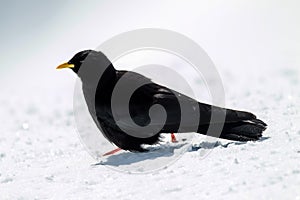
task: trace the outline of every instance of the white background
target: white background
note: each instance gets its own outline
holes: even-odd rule
[[[67,1],[63,2],[57,1],[42,2],[38,1],[5,1],[1,2],[0,14],[1,36],[0,58],[1,62],[0,73],[0,111],[0,199],[7,199],[100,199],[165,199],[169,198],[184,199],[300,199],[300,149],[299,145],[300,129],[299,123],[300,77],[300,18],[299,11],[300,5],[298,1],[182,1],[177,0],[151,1]],[[76,132],[76,125],[73,118],[73,92],[76,76],[68,71],[56,71],[55,66],[69,60],[73,54],[81,50],[95,48],[104,41],[117,34],[137,28],[161,28],[173,30],[188,36],[199,44],[213,60],[222,78],[225,89],[227,107],[252,111],[270,125],[265,134],[266,140],[239,145],[230,143],[227,148],[217,145],[206,159],[200,159],[197,151],[187,153],[174,164],[161,171],[140,175],[119,173],[104,166],[91,166],[96,163],[85,150]]]

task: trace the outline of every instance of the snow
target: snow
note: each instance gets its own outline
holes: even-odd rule
[[[86,151],[77,134],[72,112],[72,93],[60,91],[59,84],[55,83],[53,88],[38,88],[31,86],[27,88],[37,88],[31,91],[15,93],[13,89],[2,91],[1,99],[2,121],[0,141],[0,171],[1,199],[48,199],[80,199],[84,198],[95,199],[127,199],[138,198],[143,199],[154,198],[163,199],[168,198],[235,199],[242,198],[255,199],[299,199],[300,171],[299,160],[300,156],[299,139],[300,134],[299,119],[299,95],[296,91],[299,85],[293,83],[295,71],[286,75],[281,69],[267,73],[271,76],[264,77],[263,73],[251,80],[254,86],[247,88],[241,80],[227,84],[225,79],[224,84],[235,92],[228,92],[227,97],[235,107],[242,106],[254,112],[270,125],[261,142],[249,142],[245,144],[233,143],[223,140],[213,148],[205,146],[204,137],[199,136],[198,143],[201,148],[197,151],[189,151],[172,164],[167,166],[163,169],[141,174],[119,172],[117,165],[126,165],[137,162],[146,162],[150,159],[160,159],[151,153],[135,154],[124,152],[111,156],[106,165],[98,164]],[[202,148],[210,148],[211,152],[203,158],[200,154]],[[159,151],[161,158],[168,154],[168,148]],[[281,87],[273,88],[273,79],[277,80]],[[65,72],[58,72],[63,73],[72,80],[71,73]],[[296,92],[292,94],[287,94],[285,88]],[[264,81],[263,88],[258,85],[263,77]],[[72,81],[68,84],[72,89]],[[238,101],[243,98],[243,102]]]
[[[5,65],[1,64],[0,95],[1,124],[0,131],[0,199],[217,199],[300,199],[300,89],[300,75],[299,44],[299,30],[296,25],[299,20],[299,15],[294,15],[296,7],[291,1],[288,8],[273,4],[267,6],[260,4],[254,5],[230,4],[220,8],[217,3],[212,3],[205,8],[201,7],[201,14],[191,13],[191,23],[199,22],[204,27],[209,27],[199,34],[196,27],[190,28],[184,23],[168,27],[168,20],[161,22],[161,26],[181,32],[189,36],[200,44],[208,53],[216,65],[224,84],[227,107],[251,111],[269,125],[262,140],[257,142],[240,143],[220,140],[213,148],[204,136],[196,135],[190,145],[187,152],[183,154],[174,153],[175,146],[168,144],[149,153],[136,154],[122,151],[101,162],[93,158],[78,135],[73,110],[73,93],[76,80],[75,75],[68,71],[56,71],[55,66],[63,62],[79,49],[98,42],[99,35],[90,36],[86,42],[82,37],[84,30],[70,37],[68,32],[61,38],[49,35],[48,46],[35,51],[26,59],[22,59],[8,71],[9,63],[6,59]],[[175,156],[174,162],[164,164],[158,169],[148,171],[149,164],[157,164],[169,156]],[[144,23],[151,27],[156,25],[145,16],[145,22],[129,23],[127,29],[138,28]],[[113,25],[111,32],[103,30],[104,39],[126,30]],[[178,10],[185,6],[178,2],[169,15],[175,17]],[[207,26],[202,16],[209,16],[214,27]],[[64,24],[51,27],[52,33]],[[130,20],[127,15],[118,24]],[[78,44],[74,44],[77,37],[81,38]],[[270,12],[268,6],[279,12]],[[274,13],[273,19],[267,13]],[[11,59],[17,52],[11,52]],[[233,29],[223,29],[227,25]],[[254,22],[249,22],[254,15]],[[221,13],[219,17],[214,13]],[[80,27],[73,27],[76,31]],[[192,145],[199,146],[192,149]],[[217,35],[218,31],[224,34]],[[156,10],[150,6],[149,9]]]

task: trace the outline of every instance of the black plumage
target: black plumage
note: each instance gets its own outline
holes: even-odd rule
[[[209,126],[221,127],[221,133],[215,135],[221,138],[238,141],[249,141],[258,140],[267,126],[264,122],[256,118],[254,114],[247,112],[222,108],[198,102],[191,98],[168,88],[155,83],[143,75],[134,72],[126,71],[119,71],[114,68],[112,64],[104,54],[100,52],[92,50],[86,50],[78,53],[66,64],[73,67],[71,69],[81,78],[83,92],[89,111],[98,127],[108,140],[124,150],[143,152],[143,144],[147,144],[151,145],[159,142],[160,133],[195,132],[206,134]],[[154,130],[161,127],[157,133],[141,133],[141,137],[136,137],[123,131],[117,124],[123,124],[128,125],[127,130],[136,132],[135,127],[130,125],[126,124],[127,120],[123,114],[127,108],[121,105],[116,105],[118,113],[117,117],[112,115],[111,100],[114,88],[121,79],[124,90],[121,92],[126,92],[126,87],[135,84],[141,84],[142,86],[135,90],[130,99],[129,104],[130,118],[137,124],[141,126],[146,126],[151,124],[150,130]],[[164,124],[160,124],[160,121],[150,120],[149,109],[156,104],[160,104],[165,108],[167,116]],[[185,125],[179,129],[179,125],[181,121],[181,115],[180,102],[184,102],[187,107],[187,111],[189,118],[185,120]],[[224,116],[224,126],[222,120],[211,121],[212,112],[218,116]],[[193,119],[198,117],[200,113],[200,117],[196,125]]]

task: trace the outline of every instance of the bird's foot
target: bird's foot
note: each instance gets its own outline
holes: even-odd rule
[[[116,148],[118,149],[115,149],[104,154],[102,155],[105,156],[106,156],[114,154],[122,150],[121,148]]]
[[[175,136],[174,133],[171,133],[171,142],[173,143],[177,143],[178,141]]]

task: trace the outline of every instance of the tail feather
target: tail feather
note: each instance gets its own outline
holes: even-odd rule
[[[243,120],[236,122],[226,122],[224,123],[222,131],[219,137],[225,139],[237,141],[253,141],[257,140],[261,137],[263,132],[267,129],[267,124],[261,120],[260,120],[256,118],[255,119],[247,120]],[[202,134],[206,134],[208,129],[209,125],[204,125],[206,126],[200,126],[198,132]]]
[[[249,141],[258,140],[262,135],[263,131],[267,130],[266,129],[266,124],[260,120],[259,121],[255,120],[250,121],[233,123],[225,124],[222,132],[220,136],[220,138],[221,138],[238,141]]]

